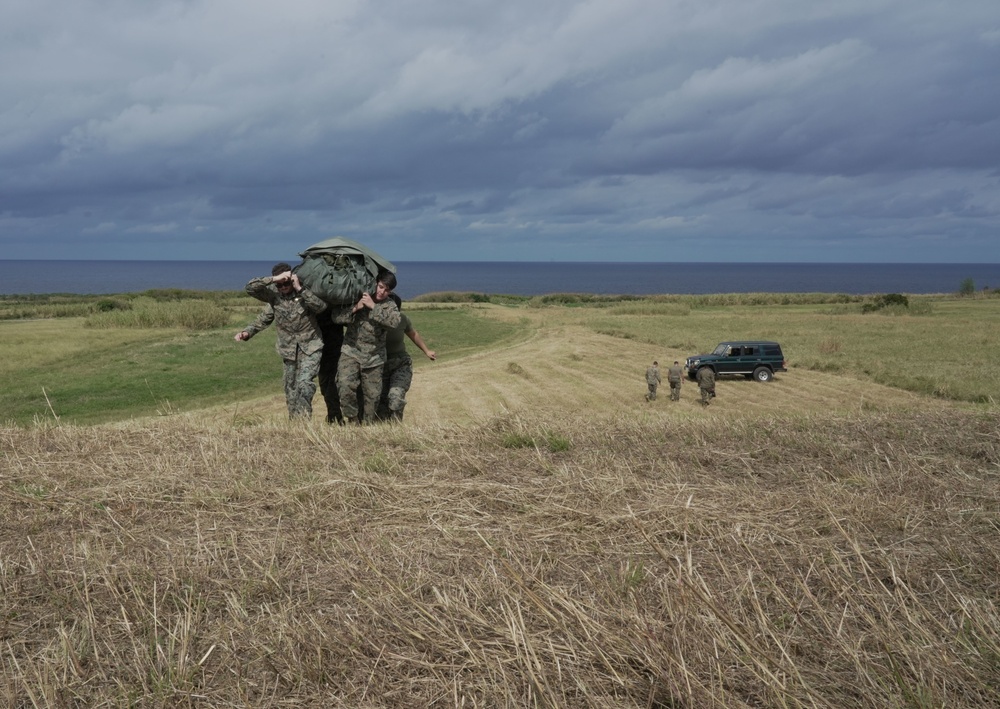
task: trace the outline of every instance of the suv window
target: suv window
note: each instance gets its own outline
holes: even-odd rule
[[[729,352],[728,355],[733,357],[740,356],[741,354],[741,348],[737,346],[735,347],[731,347]]]
[[[781,350],[779,346],[764,346],[764,354],[771,356],[781,356],[782,354]]]

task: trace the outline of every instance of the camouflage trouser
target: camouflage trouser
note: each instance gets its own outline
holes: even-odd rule
[[[379,418],[385,420],[392,419],[401,420],[406,403],[406,395],[412,383],[412,359],[408,354],[401,357],[394,357],[388,360],[384,366],[382,380],[382,387],[378,411]]]
[[[363,395],[363,413],[364,421],[369,422],[374,421],[376,417],[376,410],[382,389],[382,378],[383,364],[363,369],[360,362],[350,357],[341,356],[337,373],[337,386],[339,391],[341,412],[346,420],[359,420],[359,414],[358,398],[357,392],[360,385]]]
[[[652,384],[648,384],[648,392],[646,396],[646,399],[651,401],[656,399],[657,386],[656,382]]]
[[[321,351],[307,355],[297,348],[295,360],[283,360],[284,368],[283,382],[287,405],[290,418],[301,417],[310,418],[312,413],[312,399],[316,390],[315,378],[318,372],[321,358]]]
[[[680,399],[681,388],[682,382],[679,381],[675,382],[671,381],[670,384],[670,399],[676,401]]]
[[[701,403],[707,406],[715,395],[714,387],[710,388],[700,388],[701,398]]]

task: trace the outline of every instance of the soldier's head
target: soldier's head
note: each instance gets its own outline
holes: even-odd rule
[[[679,363],[676,359],[673,364],[676,365],[680,364]]]
[[[377,302],[382,302],[391,296],[393,291],[397,284],[397,279],[393,273],[387,271],[381,273],[378,277],[374,300]]]
[[[293,285],[292,280],[287,278],[281,281],[274,281],[275,286],[281,294],[291,294]],[[276,277],[291,270],[291,266],[287,263],[281,262],[276,264],[272,268],[272,276]]]
[[[657,361],[653,361],[653,366],[658,366],[658,362]]]

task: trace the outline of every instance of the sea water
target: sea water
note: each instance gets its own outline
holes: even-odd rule
[[[405,299],[432,292],[455,291],[528,296],[555,293],[631,294],[636,295],[773,292],[790,293],[816,292],[855,294],[884,293],[954,293],[970,278],[976,288],[1000,288],[1000,264],[707,263],[457,262],[396,262],[399,294]],[[166,288],[193,290],[240,290],[251,277],[269,275],[272,262],[252,261],[120,261],[0,260],[0,294],[111,294]]]

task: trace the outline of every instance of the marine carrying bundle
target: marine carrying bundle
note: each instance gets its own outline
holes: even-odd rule
[[[374,292],[378,275],[385,271],[396,273],[395,266],[376,252],[354,241],[341,237],[334,237],[313,245],[299,254],[303,261],[293,269],[303,285],[331,306],[354,305],[364,292]]]

